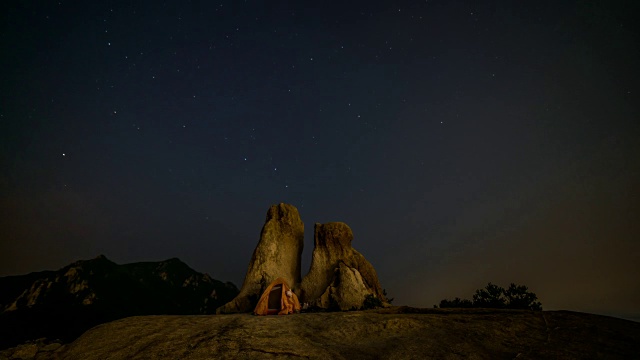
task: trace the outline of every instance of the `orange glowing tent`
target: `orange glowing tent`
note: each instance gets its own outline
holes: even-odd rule
[[[292,292],[289,286],[284,278],[278,278],[267,287],[260,298],[254,311],[254,315],[282,315],[291,314],[295,312],[299,312],[301,308],[299,301],[295,293]]]

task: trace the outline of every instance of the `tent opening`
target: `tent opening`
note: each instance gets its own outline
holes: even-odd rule
[[[269,315],[273,315],[278,314],[278,313],[281,309],[281,303],[282,291],[281,286],[274,286],[270,292],[269,291],[268,308],[268,313]]]

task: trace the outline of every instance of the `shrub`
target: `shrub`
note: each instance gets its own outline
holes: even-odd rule
[[[387,303],[391,304],[394,300],[394,298],[389,298],[387,295],[386,289],[383,289],[383,294],[385,298]]]
[[[368,294],[365,298],[362,308],[363,310],[372,309],[378,308],[383,306],[383,304],[381,300],[374,295],[372,294]]]

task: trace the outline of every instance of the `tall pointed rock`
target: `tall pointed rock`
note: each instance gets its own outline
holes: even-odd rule
[[[288,204],[281,203],[271,206],[267,213],[266,221],[262,229],[260,239],[251,259],[240,293],[233,300],[217,309],[217,313],[247,312],[252,311],[264,289],[275,279],[282,277],[294,288],[301,280],[301,254],[303,249],[304,225],[295,206]]]

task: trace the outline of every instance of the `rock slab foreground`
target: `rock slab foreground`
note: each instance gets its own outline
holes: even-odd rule
[[[128,318],[97,326],[87,332],[75,341],[56,350],[36,355],[37,359],[253,359],[278,358],[329,359],[600,359],[635,359],[640,353],[640,323],[603,316],[570,312],[536,312],[515,310],[463,309],[419,309],[404,307],[393,307],[379,310],[321,313],[304,313],[299,315],[262,317],[243,314],[208,316],[149,316]]]

